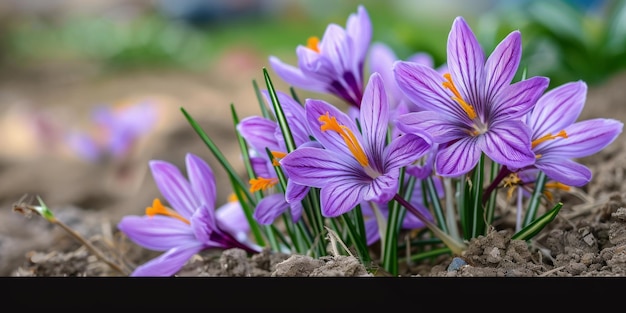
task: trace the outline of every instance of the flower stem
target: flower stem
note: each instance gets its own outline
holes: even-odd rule
[[[451,252],[457,255],[461,255],[462,253],[467,247],[465,244],[452,237],[440,229],[433,223],[423,214],[397,193],[394,195],[394,199],[407,209],[410,212],[420,219],[424,223],[427,228],[433,232],[435,236],[442,240],[446,246],[450,249]]]

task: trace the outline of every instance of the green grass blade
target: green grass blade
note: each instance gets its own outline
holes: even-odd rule
[[[247,184],[243,182],[236,172],[232,166],[219,149],[215,144],[199,125],[188,113],[185,109],[181,107],[180,109],[192,127],[211,151],[218,161],[226,171],[229,176],[245,191],[250,201],[254,201],[251,194],[247,190]]]
[[[555,218],[562,207],[563,203],[559,201],[553,208],[521,230],[513,235],[511,239],[528,240],[534,237],[538,233]]]
[[[273,118],[269,112],[265,103],[264,98],[260,90],[256,81],[257,80],[253,80],[252,82],[255,93],[256,96],[259,103],[260,109],[263,117],[270,119],[274,119]]]
[[[296,149],[296,145],[292,135],[290,131],[289,126],[284,113],[280,104],[275,90],[266,68],[263,69],[265,80],[274,110],[274,112],[284,138],[285,144],[287,148],[287,152],[290,152]]]
[[[471,201],[470,206],[465,208],[471,210],[471,238],[474,238],[484,233],[485,228],[484,213],[484,209],[482,205],[483,182],[484,178],[484,159],[485,157],[484,152],[479,159],[478,163],[474,170],[472,181]]]
[[[532,195],[530,200],[528,209],[525,216],[522,224],[524,227],[528,225],[535,219],[538,208],[540,204],[541,196],[542,198],[547,178],[544,172],[540,171],[538,175],[537,179],[535,183],[535,188]]]

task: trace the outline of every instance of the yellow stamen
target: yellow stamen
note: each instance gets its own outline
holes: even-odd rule
[[[313,50],[318,53],[320,52],[319,45],[319,38],[315,36],[312,36],[308,38],[307,43],[307,47],[312,50]]]
[[[511,174],[503,179],[503,181],[504,187],[508,187],[509,188],[507,192],[507,199],[511,198],[514,191],[519,183],[521,183],[521,180],[517,174],[518,173],[511,173]]]
[[[443,75],[446,81],[442,83],[443,87],[448,89],[455,95],[451,98],[458,103],[466,113],[471,120],[476,119],[477,115],[473,107],[465,101],[462,98],[458,90],[453,82],[450,74],[448,73]]]
[[[250,190],[251,192],[255,192],[261,190],[265,190],[271,187],[272,187],[278,183],[278,178],[267,178],[259,177],[255,179],[254,178],[249,180],[250,186],[251,184]]]
[[[546,141],[556,139],[559,137],[565,138],[569,138],[568,137],[567,133],[563,130],[561,130],[558,134],[554,135],[553,135],[550,133],[537,139],[533,141],[532,142],[532,146],[530,147],[534,148],[539,144]]]
[[[228,196],[227,201],[230,202],[238,202],[238,199],[235,193],[232,193]]]
[[[553,197],[551,192],[546,189],[555,189],[559,190],[568,191],[570,190],[570,186],[563,184],[559,182],[549,182],[545,184],[545,187],[544,194],[549,201],[553,201]]]
[[[565,191],[569,191],[571,188],[570,186],[563,184],[559,182],[549,182],[545,184],[545,188],[558,189]]]
[[[288,154],[284,152],[274,151],[272,151],[271,153],[274,159],[272,161],[272,165],[275,166],[280,166],[279,160],[286,156]]]
[[[338,133],[342,137],[348,148],[359,163],[364,167],[369,166],[369,162],[367,157],[362,147],[361,147],[354,134],[349,128],[344,125],[340,125],[337,121],[335,116],[331,117],[327,111],[326,114],[319,117],[319,121],[323,123],[320,128],[323,131],[334,131]]]
[[[152,217],[156,215],[162,215],[167,216],[178,219],[185,223],[190,225],[190,222],[178,213],[164,206],[158,198],[155,198],[153,201],[152,207],[147,207],[145,213],[147,216]]]

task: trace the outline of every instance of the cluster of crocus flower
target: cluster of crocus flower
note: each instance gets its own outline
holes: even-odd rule
[[[461,17],[454,19],[447,43],[447,62],[436,69],[429,55],[417,54],[405,60],[398,60],[390,48],[381,43],[371,44],[372,25],[365,7],[359,6],[357,12],[349,17],[345,28],[331,23],[321,39],[311,37],[306,46],[297,46],[298,66],[287,65],[274,56],[268,59],[276,74],[293,86],[335,96],[345,102],[335,105],[324,100],[309,98],[302,103],[293,95],[274,90],[270,83],[264,94],[273,115],[248,117],[237,123],[237,131],[249,146],[248,154],[253,174],[250,178],[250,192],[262,192],[261,200],[252,208],[257,223],[268,226],[286,212],[292,217],[284,221],[294,244],[314,251],[324,226],[328,225],[349,234],[344,239],[357,247],[362,260],[369,259],[364,246],[382,240],[383,267],[394,273],[398,231],[428,228],[452,253],[460,253],[465,247],[464,241],[478,233],[463,231],[463,237],[454,229],[458,223],[454,205],[463,214],[483,212],[490,193],[505,185],[510,187],[532,185],[540,172],[562,185],[582,186],[591,180],[591,171],[574,160],[598,152],[614,141],[622,131],[623,122],[602,118],[577,122],[586,98],[586,84],[580,80],[548,90],[549,78],[536,76],[514,81],[522,55],[521,33],[513,30],[487,57],[467,22]],[[137,275],[173,275],[191,255],[203,249],[238,247],[255,252],[255,247],[242,238],[237,239],[225,225],[233,221],[217,219],[214,210],[215,188],[211,169],[197,157],[188,155],[189,183],[171,164],[154,160],[150,165],[161,192],[176,211],[169,210],[156,200],[143,217],[126,217],[119,228],[138,243],[148,248],[167,251],[164,255],[135,270]],[[482,176],[485,157],[500,169],[485,187]],[[484,217],[462,218],[461,222],[479,223]],[[348,104],[348,113],[340,110],[340,104]],[[443,199],[446,209],[445,215],[438,202]]]

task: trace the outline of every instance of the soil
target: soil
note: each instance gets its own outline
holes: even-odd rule
[[[218,181],[227,181],[226,174],[179,111],[182,106],[192,115],[231,160],[237,160],[239,153],[230,116],[230,105],[234,104],[240,118],[258,114],[258,107],[251,81],[263,82],[262,67],[267,66],[266,60],[240,48],[237,53],[229,52],[205,72],[184,72],[173,69],[103,73],[90,65],[70,66],[63,64],[38,65],[0,77],[0,242],[0,276],[124,276],[129,273],[116,271],[62,229],[36,216],[28,218],[13,211],[13,205],[25,195],[39,195],[59,219],[114,259],[123,256],[131,268],[159,254],[135,245],[117,231],[115,225],[123,215],[142,213],[158,192],[147,169],[147,161],[151,159],[167,160],[184,169],[184,156],[188,151],[203,157],[213,166]],[[599,153],[579,161],[592,169],[594,179],[586,186],[556,195],[564,204],[558,216],[530,242],[511,240],[515,214],[513,205],[503,200],[498,205],[500,218],[488,235],[471,240],[465,254],[459,257],[441,256],[436,261],[401,264],[400,276],[439,277],[593,277],[626,276],[626,137],[622,134],[614,143]],[[126,162],[107,161],[90,163],[77,158],[60,147],[54,137],[54,130],[61,125],[78,122],[87,125],[88,110],[95,104],[150,99],[158,103],[161,115],[157,127]],[[314,259],[307,256],[276,253],[267,250],[251,256],[238,249],[205,251],[192,258],[176,276],[240,276],[244,277],[317,276],[390,276],[380,268],[366,268],[354,257],[340,255]],[[585,108],[580,119],[608,117],[626,121],[626,71],[612,77],[602,84],[590,86]],[[27,123],[35,117],[47,118],[50,129],[45,140],[38,140]],[[225,203],[229,189],[218,187],[218,203]],[[288,87],[275,78],[276,89]],[[232,162],[236,169],[244,173],[243,166]]]

